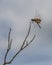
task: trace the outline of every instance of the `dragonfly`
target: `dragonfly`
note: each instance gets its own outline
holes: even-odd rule
[[[39,24],[41,23],[41,19],[39,18],[35,18],[30,20],[33,22],[34,24],[34,22],[38,24],[38,25],[41,30],[41,26]]]

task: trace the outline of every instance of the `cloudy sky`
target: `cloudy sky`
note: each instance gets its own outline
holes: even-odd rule
[[[2,65],[3,63],[4,57],[7,47],[7,40],[9,29],[10,28],[12,29],[11,36],[13,40],[12,47],[10,53],[8,55],[7,60],[10,60],[13,56],[15,52],[16,54],[16,52],[20,47],[21,43],[22,44],[25,37],[28,31],[29,23],[31,20],[31,18],[38,17],[40,17],[42,21],[40,25],[41,25],[42,28],[40,30],[36,23],[31,25],[33,26],[32,27],[31,34],[28,40],[30,40],[35,33],[36,35],[36,36],[34,40],[31,45],[28,46],[30,47],[28,47],[21,52],[10,65],[15,65],[13,64],[18,65],[16,64],[21,65],[52,65],[52,12],[51,14],[52,10],[52,0],[0,0],[0,64]]]

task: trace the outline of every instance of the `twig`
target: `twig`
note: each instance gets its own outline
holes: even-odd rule
[[[19,52],[18,50],[17,52],[8,63],[6,60],[7,56],[10,49],[11,49],[12,39],[10,39],[11,29],[12,28],[10,28],[8,36],[8,46],[5,56],[4,60],[4,64],[2,65],[11,64],[12,62],[19,53],[25,48],[34,40],[35,36],[35,34],[33,37],[28,44],[26,40],[27,39],[30,33],[31,27],[31,21],[30,24],[27,35],[26,36],[20,49],[19,48]],[[27,43],[26,45],[24,44]],[[25,45],[25,46],[24,47],[24,45]]]
[[[36,36],[35,34],[32,39],[31,39],[29,43],[24,46],[23,49],[27,47],[30,43],[31,44]]]
[[[26,36],[21,47],[21,49],[22,49],[28,36],[29,36],[31,28],[31,21],[30,24],[27,35]]]
[[[8,36],[8,46],[4,59],[4,64],[3,65],[7,64],[6,63],[6,59],[9,51],[10,51],[12,42],[12,38],[10,42],[10,40],[11,28],[10,28]]]

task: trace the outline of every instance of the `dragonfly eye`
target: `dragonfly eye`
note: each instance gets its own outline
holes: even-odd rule
[[[36,21],[36,19],[31,19],[31,21]]]
[[[34,21],[32,18],[31,21]]]

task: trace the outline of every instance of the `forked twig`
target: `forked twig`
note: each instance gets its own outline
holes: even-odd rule
[[[26,36],[20,49],[19,48],[19,52],[18,50],[17,52],[8,63],[6,60],[7,56],[9,51],[10,51],[12,42],[12,39],[10,37],[11,32],[11,28],[10,28],[8,36],[8,46],[4,59],[4,64],[2,65],[11,64],[12,62],[19,53],[25,48],[34,40],[35,36],[34,34],[33,38],[29,41],[31,42],[26,41],[30,33],[31,27],[31,21],[30,24],[27,35]],[[27,43],[26,45],[24,44]],[[25,46],[24,47],[24,45],[25,45]]]
[[[30,24],[27,35],[26,36],[21,47],[21,49],[22,49],[26,41],[26,40],[30,33],[31,27],[31,21]]]
[[[6,65],[7,62],[6,61],[7,56],[9,51],[10,51],[12,42],[12,39],[10,39],[11,29],[12,28],[10,28],[8,36],[8,46],[4,59],[4,64],[2,65]]]

